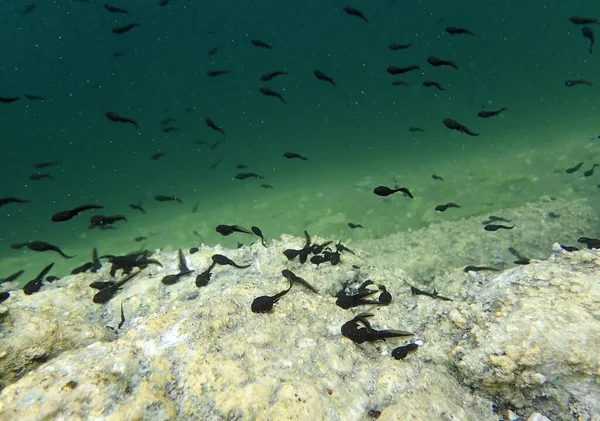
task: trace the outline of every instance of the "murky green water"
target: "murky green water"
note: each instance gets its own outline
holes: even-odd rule
[[[0,209],[0,277],[24,267],[28,280],[53,260],[57,276],[88,260],[92,247],[112,255],[140,248],[188,247],[201,242],[230,246],[255,240],[247,236],[221,238],[213,229],[219,224],[257,225],[271,238],[284,233],[300,235],[304,229],[320,236],[346,240],[373,238],[439,221],[493,212],[550,196],[588,199],[596,205],[600,194],[598,174],[583,178],[583,171],[600,162],[597,118],[600,99],[595,86],[564,87],[565,79],[594,78],[600,59],[589,52],[578,27],[567,21],[570,15],[600,16],[598,7],[584,2],[552,2],[540,5],[466,1],[456,6],[434,1],[410,5],[385,1],[355,5],[369,16],[369,25],[344,13],[339,5],[309,2],[296,5],[278,2],[206,2],[201,5],[174,0],[167,6],[127,1],[118,4],[132,12],[126,18],[108,13],[101,4],[63,1],[40,4],[29,14],[18,13],[25,5],[13,1],[2,5],[0,34],[6,42],[0,64],[0,96],[42,95],[47,100],[0,104],[1,154],[0,158],[1,196],[18,196],[33,200],[27,205],[8,205]],[[107,214],[125,214],[129,221],[107,231],[88,230],[89,213],[59,225],[50,221],[52,213],[84,203],[102,203]],[[78,257],[67,261],[55,254],[11,250],[10,244],[43,239]],[[415,196],[414,201],[396,195],[383,199],[371,193],[376,185],[407,186]],[[48,169],[52,180],[29,181],[33,162],[59,160],[60,167]],[[445,128],[441,121],[450,116],[482,134],[473,138]],[[422,70],[393,78],[385,70],[388,65],[404,66],[418,63]],[[425,61],[430,54],[457,62],[459,70],[432,67]],[[141,128],[107,121],[105,111],[114,111],[136,120]],[[451,36],[443,31],[449,25],[469,27],[478,37]],[[290,74],[267,83],[259,81],[261,73],[285,68]],[[265,84],[282,94],[288,104],[261,95],[257,88]],[[502,116],[483,120],[476,115],[482,109],[509,108]],[[112,34],[111,27],[138,21],[142,26],[122,35]],[[337,88],[317,80],[312,73],[317,68],[334,77]],[[264,175],[264,180],[235,180],[234,175],[242,170]],[[154,202],[156,194],[177,195],[184,204]],[[210,117],[226,131],[225,138],[205,126],[204,117]],[[160,120],[174,117],[177,131],[162,133]],[[435,205],[455,201],[463,207],[436,214]],[[389,51],[388,42],[411,42],[414,46],[404,51]],[[258,49],[249,43],[254,37],[273,43],[273,50]],[[422,80],[436,80],[446,88],[443,92],[421,86]],[[292,150],[308,157],[307,161],[283,159],[282,154]],[[215,78],[205,76],[211,69],[232,69],[230,74]],[[148,214],[138,213],[127,206],[142,199]],[[567,176],[563,170],[583,160],[581,171]],[[195,141],[215,142],[223,140],[214,150]],[[167,155],[155,162],[149,157],[160,150]],[[402,79],[409,86],[391,86],[392,79]],[[363,224],[364,229],[350,230],[348,222]],[[408,132],[410,126],[422,127],[425,132]],[[431,179],[432,173],[444,177],[444,182]],[[212,47],[219,47],[215,56],[207,55]],[[259,186],[264,183],[274,186],[270,191]]]

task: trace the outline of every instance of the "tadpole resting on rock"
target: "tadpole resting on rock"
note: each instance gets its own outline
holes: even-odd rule
[[[404,359],[408,354],[417,350],[419,346],[415,343],[408,343],[410,344],[393,349],[391,355],[394,359],[399,360]]]
[[[568,252],[572,252],[580,250],[579,249],[579,248],[572,246],[566,246],[562,244],[559,244],[560,247],[564,250]]]
[[[23,290],[25,295],[30,295],[40,290],[43,283],[44,278],[50,271],[54,265],[54,263],[51,263],[42,270],[35,278],[24,285]]]
[[[100,256],[103,257],[107,257],[111,264],[111,268],[109,272],[111,276],[115,276],[118,269],[122,270],[126,274],[131,274],[134,268],[143,269],[152,264],[162,267],[162,264],[157,260],[148,258],[152,254],[147,249],[142,251],[138,251],[122,256]]]
[[[195,282],[197,287],[202,287],[207,285],[210,280],[212,276],[211,270],[214,265],[214,262],[209,269],[204,271],[198,275],[197,276]]]
[[[452,299],[439,295],[435,289],[434,289],[433,293],[421,290],[412,286],[411,287],[411,291],[412,295],[422,295],[430,297],[435,299],[439,299],[445,301],[453,301]]]
[[[591,238],[585,237],[579,237],[577,241],[582,244],[586,244],[587,248],[590,249],[600,249],[600,239]]]
[[[506,230],[510,230],[514,228],[515,226],[516,225],[510,226],[503,225],[497,224],[488,224],[490,225],[485,225],[484,230],[488,231],[493,232],[497,231],[501,229]]]
[[[114,285],[116,284],[116,281],[96,281],[89,284],[89,287],[94,289],[101,290]]]
[[[125,283],[132,279],[134,277],[138,275],[142,271],[137,271],[127,276],[123,279],[119,281],[114,284],[102,289],[93,296],[93,302],[98,304],[102,304],[106,303],[112,299]]]
[[[367,318],[374,315],[370,313],[361,313],[341,326],[341,334],[358,344],[366,342],[373,342],[379,340],[385,340],[386,338],[412,336],[415,334],[414,333],[405,331],[395,330],[378,330],[372,328]]]
[[[172,274],[164,276],[160,281],[165,285],[172,285],[178,282],[181,278],[190,274],[194,272],[194,271],[188,268],[183,251],[180,248],[178,252],[179,264],[178,263],[179,272],[176,274]]]
[[[392,299],[392,297],[390,293],[389,293],[384,285],[379,285],[379,289],[381,292],[378,298],[379,302],[386,305],[391,303]]]
[[[277,303],[281,297],[288,293],[291,289],[293,284],[291,280],[289,280],[290,285],[289,285],[288,289],[282,291],[272,296],[260,296],[254,299],[251,305],[251,311],[254,313],[266,313],[270,311],[275,303]]]
[[[501,270],[493,267],[483,266],[475,266],[469,265],[471,266],[466,266],[463,270],[465,273],[473,271],[475,272],[484,271],[497,271]]]
[[[298,283],[304,286],[309,289],[314,293],[318,293],[318,291],[304,279],[298,276],[291,271],[287,269],[283,269],[285,270],[282,270],[282,275],[292,283]]]
[[[228,265],[236,268],[243,269],[247,268],[251,266],[250,264],[246,265],[239,265],[235,263],[235,262],[223,255],[219,254],[216,254],[211,256],[212,261],[216,264],[221,265]]]
[[[91,270],[93,273],[97,273],[101,268],[102,264],[98,257],[97,249],[93,247],[92,256],[92,261],[84,264],[78,267],[74,268],[71,272],[71,274],[77,274],[86,272]]]

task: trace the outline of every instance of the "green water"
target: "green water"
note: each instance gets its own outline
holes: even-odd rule
[[[586,78],[595,83],[600,53],[589,54],[580,27],[568,22],[569,15],[600,16],[600,7],[584,1],[550,1],[543,7],[524,2],[501,5],[491,1],[463,1],[459,5],[436,1],[409,4],[382,1],[353,3],[369,17],[369,25],[344,13],[338,2],[202,2],[174,0],[167,6],[129,1],[113,3],[132,12],[126,18],[106,12],[102,3],[61,1],[40,4],[27,16],[18,13],[27,3],[2,3],[0,34],[5,40],[0,68],[0,96],[44,95],[45,102],[23,100],[0,105],[1,153],[0,159],[1,195],[32,199],[32,203],[0,207],[0,278],[24,267],[27,281],[52,260],[56,263],[54,274],[63,275],[89,259],[92,246],[104,253],[117,254],[141,248],[185,248],[202,243],[232,247],[255,240],[244,236],[221,237],[213,230],[218,224],[258,225],[269,239],[284,233],[300,236],[305,228],[314,235],[346,241],[379,237],[439,221],[489,213],[547,197],[585,198],[598,205],[600,173],[583,178],[583,171],[600,161],[598,115],[600,100],[596,86],[564,87],[566,79]],[[125,214],[129,220],[110,231],[88,230],[90,212],[60,225],[49,221],[52,213],[86,203],[104,204],[106,214]],[[67,261],[56,254],[11,250],[10,244],[43,239],[78,257]],[[396,195],[383,199],[371,193],[375,185],[407,186],[415,196],[414,201]],[[61,161],[60,167],[48,169],[54,180],[30,181],[33,161]],[[449,116],[481,133],[477,138],[450,131],[440,122]],[[224,128],[227,137],[214,151],[194,141],[218,142],[222,136],[206,127],[203,117],[209,117]],[[393,78],[384,71],[388,65],[405,66],[418,63],[422,70]],[[108,122],[103,113],[111,110],[137,121],[141,128]],[[455,61],[461,69],[433,68],[425,60],[430,55]],[[477,37],[451,36],[443,31],[447,25],[468,27]],[[238,163],[266,179],[234,180]],[[509,108],[502,116],[485,120],[475,116],[485,104],[486,109]],[[285,68],[290,74],[267,83],[259,82],[261,73]],[[263,96],[257,89],[264,84],[281,93],[288,104]],[[141,26],[124,35],[112,35],[111,27],[137,21]],[[337,88],[315,79],[311,71],[319,69],[336,79]],[[160,120],[173,117],[180,131],[161,133]],[[177,195],[184,203],[155,203],[156,194]],[[434,206],[454,201],[463,207],[436,214]],[[272,50],[257,49],[249,43],[254,37],[274,44]],[[413,43],[411,49],[393,52],[386,47],[389,42]],[[424,79],[436,80],[447,89],[443,92],[419,85]],[[304,154],[309,161],[286,160],[281,155],[288,150]],[[233,73],[217,78],[206,77],[207,69],[231,69]],[[142,199],[148,214],[142,215],[127,206]],[[569,176],[563,171],[581,161],[586,162],[580,171]],[[349,230],[347,222],[361,223],[365,229]],[[405,80],[410,86],[391,86],[392,79]],[[167,155],[153,162],[150,155],[161,150]],[[423,127],[424,133],[409,133],[409,126]],[[444,177],[444,183],[431,179],[432,173]],[[207,54],[212,47],[220,47],[214,57]],[[272,191],[259,187],[262,182],[273,186]],[[134,242],[137,236],[149,237],[145,242]]]

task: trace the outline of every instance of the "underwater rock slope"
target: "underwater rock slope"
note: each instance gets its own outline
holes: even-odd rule
[[[398,232],[375,241],[358,242],[355,246],[364,250],[362,257],[380,268],[387,268],[397,264],[411,277],[425,280],[429,280],[461,265],[489,265],[505,268],[511,266],[515,257],[508,252],[508,247],[513,247],[522,255],[535,258],[546,258],[552,254],[552,243],[557,242],[568,245],[576,245],[576,238],[594,233],[597,228],[598,214],[585,200],[569,201],[559,199],[498,211],[494,211],[487,215],[454,221],[446,221],[432,224],[423,229]],[[515,225],[515,229],[493,232],[485,232],[483,222],[488,222],[492,213],[509,221],[506,225],[510,226]],[[390,259],[390,253],[398,254],[398,259]]]
[[[551,258],[491,274],[454,270],[425,284],[403,272],[403,256],[392,257],[383,270],[362,257],[371,253],[348,245],[356,254],[342,253],[340,264],[314,264],[288,260],[281,251],[301,248],[305,239],[284,236],[264,247],[259,243],[236,250],[204,247],[186,259],[189,267],[199,273],[205,270],[217,252],[249,268],[217,267],[207,285],[198,289],[192,275],[167,286],[160,280],[177,269],[178,254],[158,251],[151,256],[164,264],[146,268],[105,304],[94,304],[90,282],[109,279],[108,266],[98,273],[70,276],[43,287],[39,293],[28,296],[16,291],[0,307],[0,419],[145,419],[260,420],[297,419],[363,420],[377,415],[380,419],[418,419],[499,420],[509,409],[524,417],[538,411],[553,420],[569,420],[577,413],[582,420],[600,416],[599,356],[600,338],[600,255],[597,250],[565,251],[557,245]],[[340,327],[360,314],[369,312],[368,329],[407,333],[384,340],[362,342],[342,335]],[[335,304],[345,282],[351,295],[371,290],[370,299],[376,302],[382,286],[392,295],[391,303],[362,305],[347,310]],[[273,296],[291,287],[268,312],[259,315],[250,310],[256,296]],[[417,350],[398,360],[392,358],[392,350],[409,344],[419,345]],[[317,289],[318,293],[281,275],[287,268]],[[428,291],[430,295],[411,295],[411,286]],[[119,329],[122,303],[125,321]],[[370,279],[374,284],[357,287]]]

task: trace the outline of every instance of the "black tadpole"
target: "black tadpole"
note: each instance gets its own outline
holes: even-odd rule
[[[161,282],[166,285],[171,285],[177,282],[183,277],[188,275],[194,271],[188,268],[185,257],[183,251],[179,248],[178,253],[179,264],[178,265],[179,271],[177,274],[173,274],[167,275],[162,278]]]
[[[188,275],[193,272],[193,270],[189,270],[184,272],[180,272],[176,274],[172,274],[164,276],[161,280],[161,282],[165,285],[172,285],[176,283],[183,277]]]
[[[378,301],[383,304],[390,304],[392,300],[392,297],[390,293],[389,293],[384,285],[379,285],[379,288],[381,292],[378,298]]]
[[[290,284],[288,289],[282,291],[273,296],[261,296],[254,299],[251,305],[251,311],[254,313],[266,313],[270,311],[275,303],[284,295],[289,292],[292,286],[292,279],[289,280]]]
[[[25,271],[26,270],[20,270],[12,274],[6,278],[0,278],[0,285],[2,285],[4,283],[11,282],[15,280],[21,276]]]
[[[251,266],[250,264],[246,265],[239,265],[235,263],[235,262],[223,255],[219,254],[216,254],[210,257],[212,258],[214,264],[223,265],[228,265],[237,268],[242,269],[247,268]]]
[[[436,299],[438,299],[444,301],[453,301],[452,299],[439,295],[435,289],[435,287],[432,293],[418,289],[418,288],[411,286],[411,291],[412,295],[421,295]]]
[[[94,289],[101,290],[108,287],[115,285],[117,283],[114,281],[96,281],[89,284],[89,287]]]
[[[466,266],[463,270],[463,272],[467,273],[472,271],[476,272],[481,271],[497,271],[501,270],[493,267],[483,266],[478,266],[468,265],[470,266]]]
[[[37,292],[41,289],[44,277],[48,274],[55,263],[51,263],[42,270],[37,276],[37,277],[30,281],[24,285],[23,290],[25,295],[30,295]]]
[[[391,188],[384,186],[377,186],[373,191],[376,195],[384,197],[388,196],[397,192],[402,192],[404,196],[413,199],[414,197],[410,191],[407,188],[403,187],[391,189]]]
[[[419,346],[415,343],[409,343],[407,345],[395,348],[392,352],[391,355],[394,359],[399,360],[404,359],[408,354],[417,350]]]
[[[566,169],[565,172],[569,174],[571,174],[577,171],[582,167],[583,163],[584,162],[579,162],[578,164],[572,167]]]
[[[142,271],[137,271],[128,276],[112,285],[102,289],[93,296],[93,302],[97,304],[103,304],[109,301],[114,297],[124,284],[140,273]]]
[[[510,230],[514,228],[515,226],[516,225],[510,226],[503,225],[497,224],[490,224],[485,226],[484,225],[484,230],[488,231],[493,232],[497,231],[501,229],[506,230]]]
[[[314,293],[318,293],[318,291],[304,279],[298,276],[291,271],[287,269],[282,270],[282,275],[292,283],[298,283],[304,286],[309,289]]]
[[[214,265],[211,265],[209,269],[204,271],[198,275],[197,274],[196,280],[195,282],[197,287],[202,287],[207,285],[210,280],[212,276],[211,270]]]
[[[586,244],[587,248],[590,249],[599,249],[600,247],[600,241],[599,239],[584,237],[580,237],[577,241],[582,244]]]
[[[408,336],[412,336],[415,335],[411,332],[396,330],[378,330],[372,328],[367,318],[374,315],[371,313],[359,313],[356,317],[342,325],[341,330],[341,334],[356,343],[359,344],[366,342],[372,342],[388,338]]]

